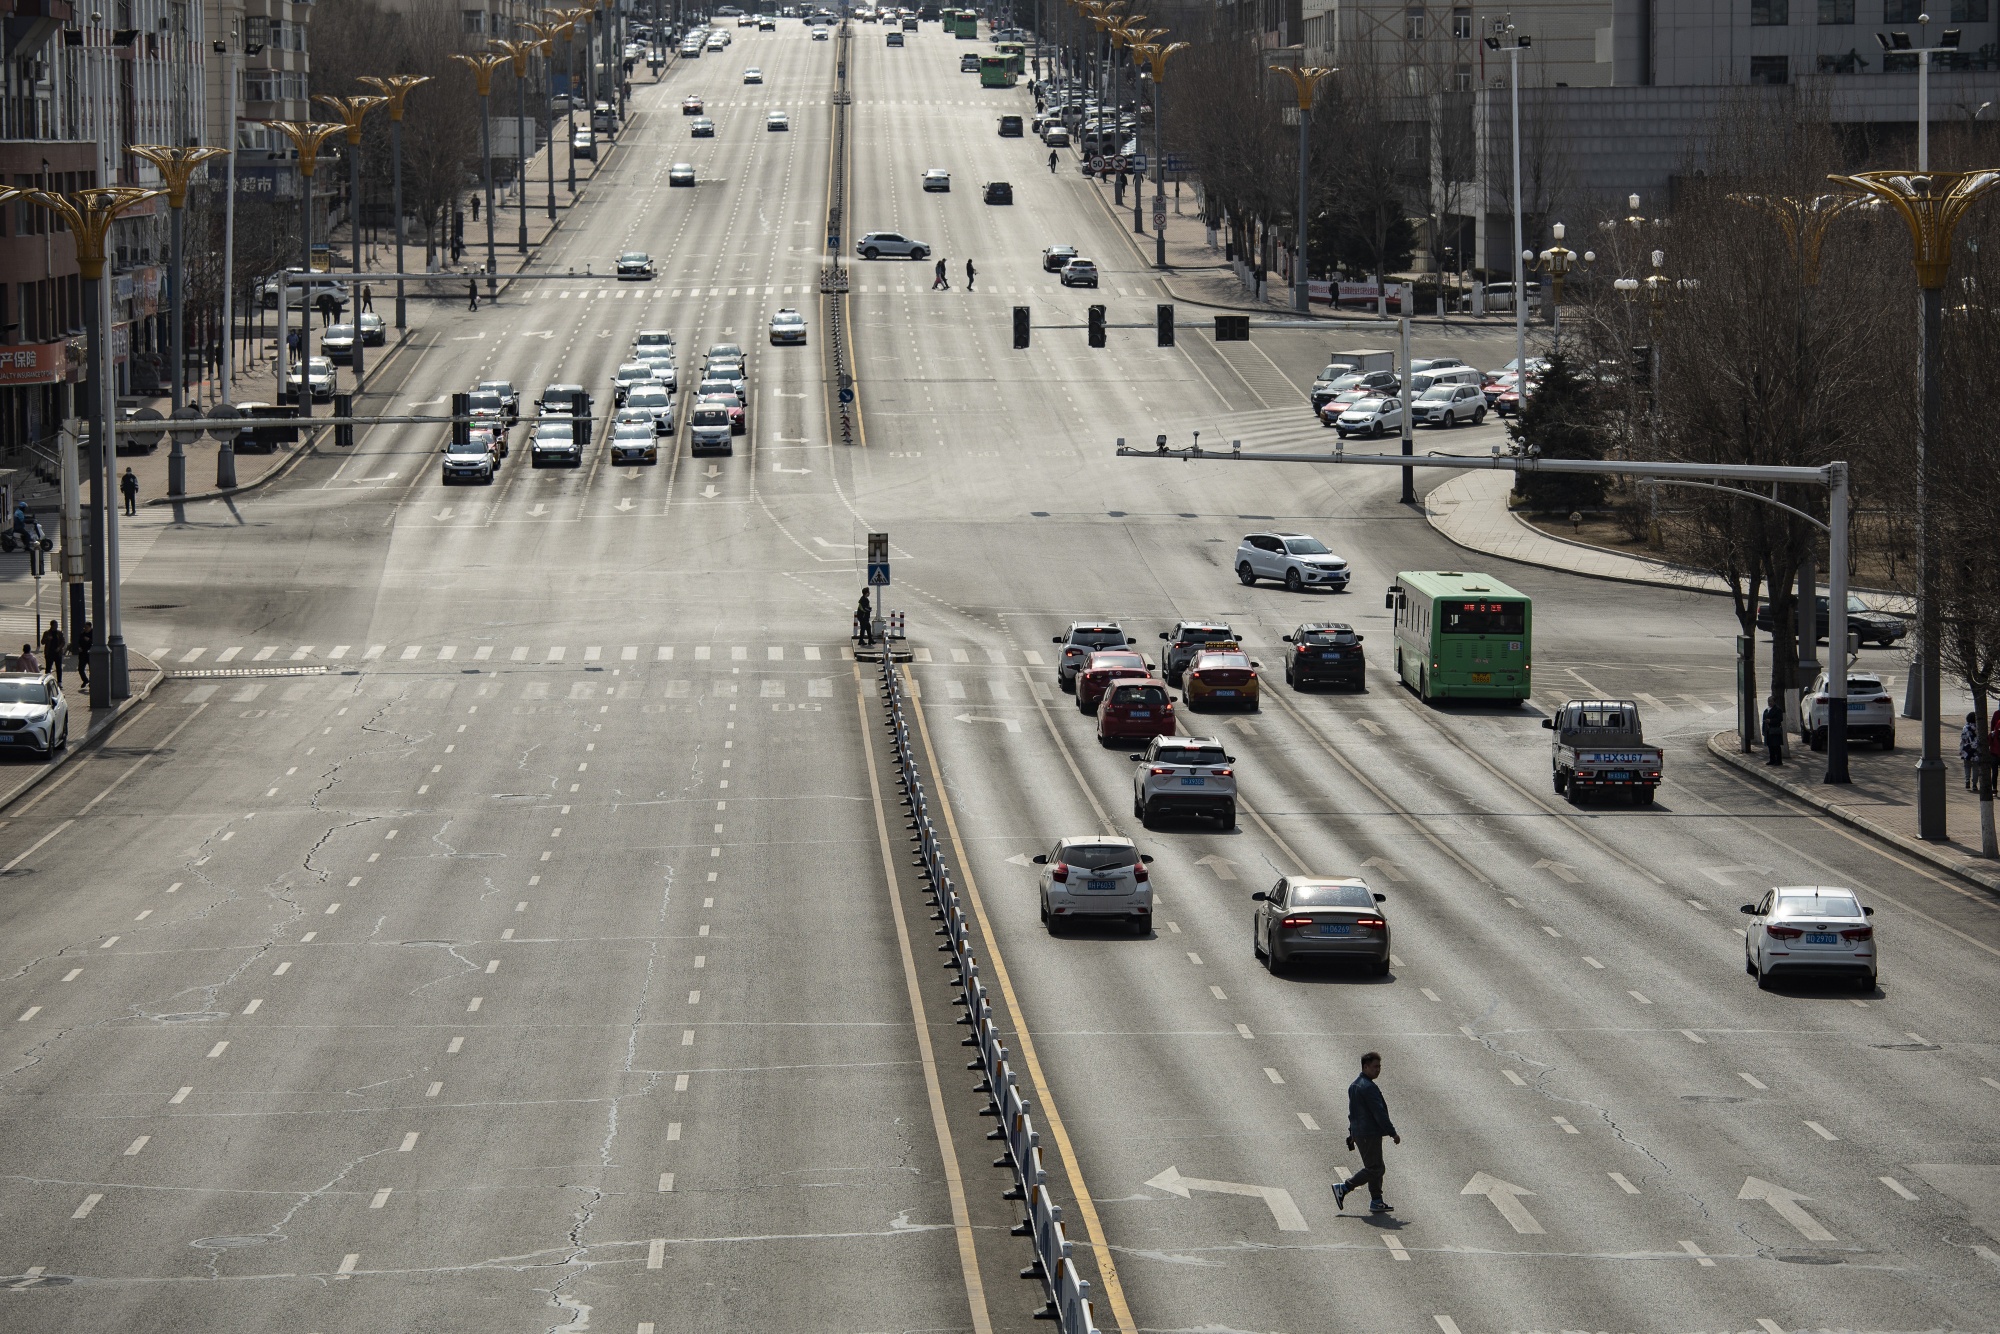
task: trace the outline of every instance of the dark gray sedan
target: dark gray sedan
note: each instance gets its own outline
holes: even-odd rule
[[[1359,963],[1374,976],[1387,976],[1390,966],[1390,929],[1382,905],[1386,896],[1372,892],[1361,878],[1284,877],[1267,890],[1251,895],[1258,906],[1253,915],[1253,953],[1276,975],[1292,964],[1307,959]]]

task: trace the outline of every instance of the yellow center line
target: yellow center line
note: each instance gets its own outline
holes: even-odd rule
[[[944,782],[935,783],[935,798],[941,810],[966,892],[987,947],[988,960],[1008,1010],[1019,1049],[1064,1168],[1098,1266],[1100,1282],[1118,1329],[1135,1332],[1138,1328],[1125,1297],[1103,1226],[1039,1060],[1023,1013],[958,832]],[[941,774],[922,706],[912,695],[911,704],[931,773]]]

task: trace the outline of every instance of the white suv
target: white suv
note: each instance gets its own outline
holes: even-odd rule
[[[1307,587],[1324,587],[1344,592],[1350,578],[1349,564],[1314,537],[1297,533],[1252,534],[1243,538],[1237,554],[1236,571],[1241,582],[1247,586],[1255,585],[1260,578],[1282,581],[1288,590],[1298,592]]]
[[[1478,426],[1487,414],[1487,405],[1481,387],[1469,384],[1433,384],[1412,402],[1412,421],[1416,424],[1434,424],[1449,428],[1466,421]]]
[[[1180,814],[1215,817],[1225,831],[1235,828],[1237,787],[1233,767],[1234,761],[1218,739],[1170,736],[1153,738],[1145,751],[1129,756],[1134,763],[1133,812],[1148,829],[1162,816]]]
[[[1040,868],[1040,914],[1051,935],[1058,934],[1064,924],[1073,921],[1123,922],[1139,935],[1149,934],[1151,928],[1152,892],[1147,867],[1154,858],[1139,854],[1131,839],[1107,835],[1084,838],[1068,838],[1058,841],[1049,853],[1037,855],[1033,860]]]
[[[1335,427],[1342,440],[1350,435],[1381,436],[1392,431],[1400,431],[1402,423],[1402,409],[1399,397],[1374,397],[1357,400],[1336,420]]]
[[[1138,642],[1127,635],[1113,622],[1072,622],[1066,634],[1054,636],[1051,642],[1062,647],[1062,654],[1057,666],[1059,686],[1066,692],[1075,691],[1077,673],[1087,666],[1092,653],[1110,649],[1123,649]]]
[[[1847,734],[1849,741],[1874,740],[1885,750],[1894,749],[1896,738],[1895,707],[1884,683],[1875,675],[1850,672],[1847,682]],[[1827,745],[1830,683],[1827,672],[1822,671],[1815,682],[1806,706],[1806,729],[1812,750],[1824,750]]]
[[[929,257],[929,247],[923,243],[892,232],[877,232],[864,235],[856,243],[856,253],[864,259],[873,260],[884,257],[900,256],[919,261]]]

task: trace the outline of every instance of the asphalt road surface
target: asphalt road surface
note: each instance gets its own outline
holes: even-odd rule
[[[1523,708],[1424,707],[1384,672],[1390,577],[1467,560],[1398,502],[1394,471],[1114,459],[1114,439],[1324,448],[1300,389],[1328,352],[1387,333],[1271,333],[1220,347],[1190,324],[1173,350],[1132,329],[1093,352],[1079,328],[1037,328],[1030,351],[1012,350],[1010,307],[1029,304],[1038,326],[1079,325],[1093,300],[1146,325],[1162,293],[1113,217],[1035,142],[996,136],[1025,93],[980,89],[934,24],[897,50],[857,25],[848,231],[903,230],[949,261],[953,290],[933,293],[928,262],[851,266],[861,441],[831,443],[819,281],[835,50],[790,21],[642,86],[620,147],[547,262],[601,275],[620,249],[652,251],[657,281],[520,284],[477,312],[437,316],[393,368],[394,405],[433,405],[477,378],[583,383],[601,395],[639,328],[671,328],[686,378],[713,341],[749,348],[750,427],[727,459],[688,458],[684,427],[656,466],[530,470],[522,434],[493,486],[442,487],[434,428],[377,428],[264,491],[135,530],[126,637],[175,673],[113,736],[7,812],[0,830],[0,999],[10,1041],[0,1095],[0,1325],[10,1329],[1028,1331],[1039,1298],[1005,1200],[907,868],[872,679],[847,642],[866,533],[887,530],[929,755],[1045,1136],[1043,1148],[1104,1328],[1381,1331],[1979,1329],[2000,1323],[1994,903],[1706,760],[1702,740],[1731,718],[1733,619],[1719,600],[1482,564],[1536,599],[1536,697]],[[1139,829],[1128,764],[1054,686],[1051,638],[1074,618],[1112,616],[1142,641],[1194,615],[1228,618],[1266,669],[1261,712],[1184,720],[1227,740],[1244,794],[1239,828]],[[1773,884],[1853,885],[1878,910],[1882,987],[1758,987],[1743,974],[1737,908]],[[1387,897],[1396,953],[1390,976],[1265,973],[1249,950],[1250,892],[1296,872],[1363,875]],[[1656,807],[1566,807],[1550,793],[1542,715],[1572,693],[1639,697],[1670,774]],[[1158,928],[1149,938],[1044,932],[1029,858],[1066,834],[1130,834],[1154,857]],[[1336,1210],[1347,1084],[1370,1048],[1404,1141],[1388,1150],[1390,1216]],[[1238,537],[1265,528],[1312,531],[1354,562],[1354,593],[1294,595],[1232,576]],[[1345,619],[1369,637],[1366,692],[1297,694],[1281,684],[1279,635],[1305,619]],[[1105,270],[1098,293],[1063,291],[1038,254],[1075,243]],[[1416,349],[1497,365],[1511,340],[1428,331]],[[780,304],[808,313],[808,347],[769,347],[765,323]],[[690,141],[678,101],[702,93],[718,136]],[[1493,425],[1419,442],[1483,453]],[[984,181],[1010,180],[1013,206],[983,205]],[[671,162],[694,161],[700,185],[668,188]],[[919,191],[928,167],[954,173],[950,194]]]

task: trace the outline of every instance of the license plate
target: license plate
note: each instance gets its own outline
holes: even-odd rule
[[[1833,945],[1837,943],[1837,935],[1830,933],[1808,933],[1805,937],[1805,943],[1811,945]]]
[[[1320,654],[1322,661],[1332,661],[1336,662],[1341,660],[1342,654],[1337,651],[1327,651]]]
[[[1115,881],[1108,879],[1094,879],[1086,881],[1085,887],[1087,891],[1098,892],[1109,892],[1115,888]]]
[[[1477,685],[1487,685],[1491,683],[1491,672],[1475,672],[1471,674],[1471,683]]]
[[[1214,692],[1218,697],[1233,697],[1237,692],[1232,689],[1219,689]]]
[[[0,735],[0,744],[11,744],[15,738],[10,735]]]
[[[1198,777],[1182,777],[1179,781],[1182,786],[1201,786],[1205,784],[1205,779]]]
[[[1344,923],[1321,923],[1319,933],[1323,936],[1351,936],[1351,925]]]
[[[1150,711],[1142,710],[1134,710],[1128,716],[1135,719],[1152,717]]]
[[[1620,782],[1630,782],[1633,776],[1630,771],[1610,771],[1603,775],[1605,781]]]

